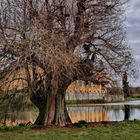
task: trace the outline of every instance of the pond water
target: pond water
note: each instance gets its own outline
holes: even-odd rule
[[[68,112],[73,123],[76,122],[78,122],[80,120],[84,120],[88,122],[92,122],[111,121],[122,121],[126,117],[124,111],[125,113],[125,108],[129,108],[129,114],[127,119],[132,120],[136,119],[140,120],[140,100],[136,101],[131,101],[119,103],[115,103],[99,104],[83,104],[67,105]],[[27,110],[27,107],[25,110],[15,111],[4,114],[1,111],[3,110],[0,110],[0,123],[3,124],[3,122],[6,122],[6,125],[17,125],[21,123],[27,124],[25,123],[31,122],[33,123],[36,119],[38,115],[38,110],[31,108]]]
[[[125,115],[125,109],[128,108],[129,108],[129,115],[127,116],[129,120],[139,119],[140,121],[140,100],[136,101],[132,101],[117,103],[98,104],[87,104],[71,105],[67,105],[67,108],[70,116],[73,123],[76,122],[78,122],[80,120],[84,120],[88,122],[92,122],[109,121],[120,121],[124,120],[126,116]]]

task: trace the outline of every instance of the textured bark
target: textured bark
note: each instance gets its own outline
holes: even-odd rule
[[[40,108],[39,110],[39,114],[34,124],[40,125],[44,125],[47,112],[47,110],[45,104],[44,105],[41,110]]]
[[[52,125],[53,119],[54,121],[55,111],[55,105],[56,99],[56,95],[51,95],[49,105],[48,115],[47,115],[45,123],[47,124],[45,125]]]
[[[67,124],[71,123],[71,120],[68,114],[65,101],[65,96],[66,90],[69,84],[68,84],[65,82],[64,81],[62,86],[61,84],[57,90],[57,94],[53,94],[51,88],[54,88],[50,86],[50,92],[46,93],[41,90],[38,90],[35,95],[34,93],[31,97],[31,100],[38,109],[39,110],[39,114],[35,122],[35,124],[40,125],[52,125],[63,126]]]
[[[47,98],[46,96],[45,98],[44,93],[40,93],[40,95],[36,93],[37,94],[35,94],[30,98],[31,100],[37,108],[38,108],[39,112],[38,116],[35,122],[33,123],[39,125],[44,125],[45,123],[46,117],[48,112],[49,100],[49,94]]]
[[[65,94],[63,93],[65,93],[64,89],[60,89],[57,94],[56,98],[55,109],[55,114],[53,122],[54,125],[65,126],[67,124],[71,123],[71,120],[68,114],[65,102]]]

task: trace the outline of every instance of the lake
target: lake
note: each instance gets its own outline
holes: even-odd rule
[[[84,120],[88,122],[93,122],[110,121],[120,121],[124,120],[126,112],[125,114],[125,107],[129,107],[129,114],[130,114],[128,119],[130,120],[139,119],[140,121],[140,100],[136,100],[138,101],[132,101],[115,103],[97,104],[79,104],[67,105],[68,112],[73,123],[76,122],[78,122],[80,120]],[[31,109],[27,108],[24,110],[9,112],[4,112],[6,113],[4,116],[0,110],[0,121],[2,125],[4,121],[5,122],[6,122],[6,125],[17,125],[20,123],[25,123],[29,122],[29,121],[33,123],[37,117],[38,113],[37,109]],[[5,120],[6,118],[6,121]]]
[[[88,122],[92,122],[109,121],[120,121],[124,120],[125,116],[125,107],[129,107],[130,110],[129,111],[130,114],[128,119],[130,120],[139,119],[140,121],[140,100],[136,100],[138,101],[130,101],[118,103],[114,103],[100,104],[85,104],[67,105],[67,108],[71,119],[73,123],[76,122],[78,122],[80,120],[84,120]]]

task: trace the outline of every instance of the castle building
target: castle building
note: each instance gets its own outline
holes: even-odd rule
[[[95,84],[91,82],[86,83],[86,82],[78,80],[74,82],[68,87],[66,96],[66,100],[80,100],[95,99],[102,99],[104,95],[105,94],[107,93],[107,89],[106,86],[102,85],[101,83]]]

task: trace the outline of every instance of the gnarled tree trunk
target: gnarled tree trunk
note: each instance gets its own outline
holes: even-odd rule
[[[40,125],[50,125],[65,126],[67,124],[71,123],[71,120],[68,114],[65,101],[65,96],[66,90],[69,84],[66,84],[66,82],[59,82],[62,83],[58,88],[56,94],[53,94],[52,91],[53,86],[51,87],[49,87],[51,92],[48,92],[46,93],[41,90],[38,90],[35,95],[34,93],[31,97],[31,100],[35,105],[38,109],[39,110],[39,114],[35,122],[35,124]]]
[[[50,100],[50,105],[48,113],[48,116],[46,121],[46,125],[50,125],[65,126],[67,124],[71,123],[71,120],[68,114],[65,101],[65,96],[66,90],[69,84],[67,84],[66,80],[65,82],[63,81],[64,79],[59,83],[61,83],[58,87],[57,92],[54,96],[54,94],[52,94],[51,102]],[[60,78],[59,80],[61,80]]]
[[[55,114],[53,122],[54,126],[55,125],[63,126],[69,123],[71,123],[71,120],[68,114],[65,101],[65,93],[64,89],[59,89],[55,100]]]
[[[40,91],[39,95],[38,93],[32,95],[30,99],[31,99],[32,103],[38,108],[39,112],[38,116],[35,122],[34,123],[34,124],[39,125],[44,125],[45,124],[45,120],[48,112],[49,102],[49,94],[47,98],[47,96],[43,96],[46,94]]]

